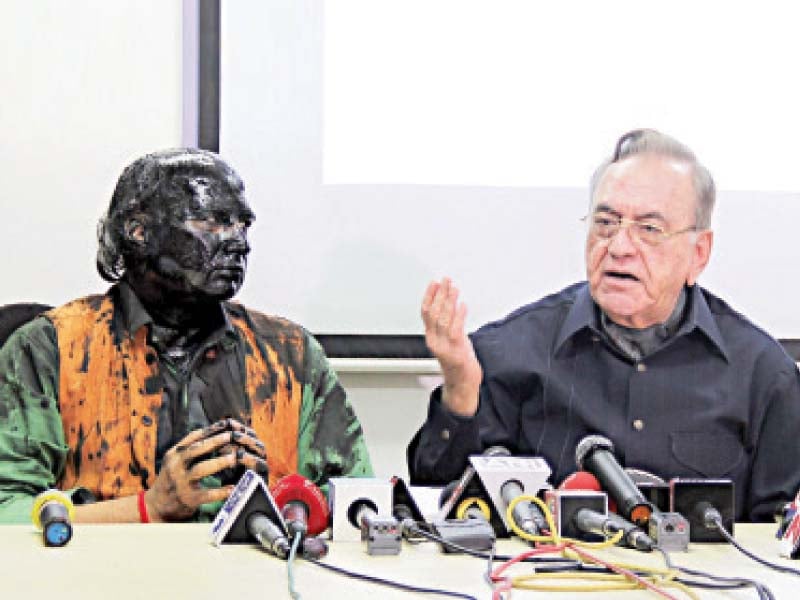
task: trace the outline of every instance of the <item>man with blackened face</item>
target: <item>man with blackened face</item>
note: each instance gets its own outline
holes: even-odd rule
[[[35,493],[54,486],[74,494],[77,521],[174,521],[211,519],[246,467],[273,483],[287,474],[300,473],[324,488],[331,476],[369,476],[372,470],[361,427],[319,344],[300,325],[228,302],[243,285],[249,250],[248,231],[255,219],[240,178],[217,154],[184,148],[151,154],[134,161],[120,176],[109,208],[99,227],[98,273],[113,284],[106,294],[86,297],[49,311],[20,328],[0,350],[0,405],[9,422],[0,428],[0,518],[0,522],[28,520]],[[17,450],[22,439],[30,441],[24,457]]]
[[[164,225],[155,229],[152,262],[148,267],[157,275],[163,291],[200,303],[231,299],[243,283],[249,247],[246,234],[255,216],[245,200],[242,183],[232,176],[220,179],[202,176],[181,178],[176,183],[179,188],[178,197],[166,212]]]

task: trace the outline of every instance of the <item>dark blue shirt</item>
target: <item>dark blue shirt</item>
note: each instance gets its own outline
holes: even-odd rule
[[[443,407],[437,389],[431,399],[427,420],[408,447],[409,469],[413,483],[444,483],[460,477],[469,456],[493,445],[504,445],[517,454],[544,457],[554,471],[550,481],[557,484],[575,469],[575,446],[585,435],[596,433],[610,438],[623,466],[643,469],[667,479],[674,477],[731,478],[736,486],[736,520],[770,520],[777,504],[793,499],[800,483],[800,379],[796,365],[779,343],[699,285],[688,289],[688,311],[675,336],[637,363],[627,358],[602,334],[598,310],[585,283],[580,283],[517,310],[504,319],[482,327],[470,336],[483,371],[478,414],[471,418],[457,417]]]

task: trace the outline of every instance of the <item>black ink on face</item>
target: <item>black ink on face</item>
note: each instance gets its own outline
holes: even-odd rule
[[[218,301],[229,299],[237,293],[243,283],[246,270],[246,259],[250,249],[247,239],[248,230],[254,218],[241,190],[231,186],[223,179],[206,174],[183,178],[176,182],[185,193],[183,197],[174,202],[168,212],[167,223],[155,224],[158,252],[153,269],[174,287],[197,298]]]
[[[157,323],[174,327],[207,322],[218,310],[219,303],[234,296],[243,284],[250,247],[247,240],[248,229],[255,217],[244,196],[244,184],[237,174],[214,153],[197,149],[175,149],[148,154],[130,164],[119,177],[107,214],[99,221],[97,267],[101,276],[108,281],[117,281],[124,277]]]

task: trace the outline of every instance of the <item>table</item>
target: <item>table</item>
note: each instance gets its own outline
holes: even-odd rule
[[[4,598],[102,599],[121,600],[136,599],[159,600],[163,598],[228,599],[289,598],[286,563],[251,545],[211,546],[208,524],[77,525],[71,542],[63,548],[44,548],[40,535],[31,525],[0,525],[0,579]],[[484,600],[492,597],[484,578],[486,562],[470,557],[442,553],[436,544],[411,545],[404,543],[400,556],[368,556],[359,542],[332,542],[325,563],[416,585],[468,593]],[[692,545],[687,553],[673,553],[673,560],[678,564],[723,575],[754,578],[768,585],[777,598],[795,598],[800,590],[800,578],[763,568],[727,544]],[[444,596],[412,594],[346,578],[299,559],[294,568],[296,588],[304,600],[440,598]],[[736,539],[750,550],[771,561],[800,569],[800,562],[779,558],[773,525],[741,524],[736,526]],[[554,593],[514,590],[513,599],[557,598],[623,599],[658,598],[654,593],[643,590],[626,592]],[[599,552],[607,559],[662,566],[660,556],[615,547]],[[758,598],[752,589],[723,592],[696,590],[701,598]],[[499,541],[498,552],[514,554],[529,548],[517,539]],[[530,573],[530,566],[516,565],[515,574]],[[673,591],[676,598],[687,598],[681,592]]]

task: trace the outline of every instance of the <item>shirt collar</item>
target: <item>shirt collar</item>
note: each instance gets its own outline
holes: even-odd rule
[[[589,292],[588,283],[584,283],[577,291],[574,301],[565,318],[557,335],[554,350],[555,353],[559,352],[564,345],[578,333],[587,329],[599,335],[599,322],[595,304]]]
[[[689,308],[685,321],[676,332],[675,338],[688,334],[697,329],[703,333],[716,348],[724,359],[729,362],[730,358],[726,344],[702,292],[699,286],[695,285],[687,287],[687,301]],[[555,353],[559,352],[565,344],[580,332],[586,329],[597,335],[601,335],[597,307],[589,291],[588,282],[578,289],[572,306],[568,312],[557,335],[554,349]]]

